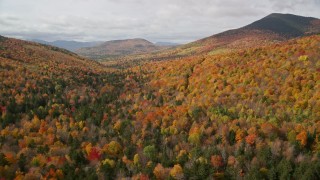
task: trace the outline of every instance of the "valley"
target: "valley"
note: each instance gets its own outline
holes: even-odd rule
[[[224,32],[183,45],[159,47],[148,41],[142,39],[114,41],[106,42],[94,47],[79,49],[79,54],[57,47],[0,36],[0,177],[6,179],[218,179],[320,179],[320,60],[320,19],[281,14],[272,14],[264,18],[242,28]]]

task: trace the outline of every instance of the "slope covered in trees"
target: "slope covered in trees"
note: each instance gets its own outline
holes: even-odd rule
[[[97,138],[96,127],[103,128],[104,121],[108,120],[107,112],[113,111],[113,107],[124,86],[124,76],[131,73],[115,72],[111,69],[105,68],[100,64],[94,61],[83,59],[76,55],[65,50],[23,41],[1,37],[0,42],[0,130],[0,177],[5,179],[22,178],[32,179],[47,178],[66,178],[89,177],[93,174],[86,175],[84,163],[89,163],[89,159],[95,159],[100,154],[83,154],[81,143],[94,142],[101,139]],[[91,168],[90,171],[95,172],[97,168]]]
[[[180,152],[188,152],[187,162],[172,161],[182,167],[185,177],[215,177],[234,178],[242,176],[247,179],[280,178],[298,178],[315,179],[319,178],[319,152],[318,148],[319,128],[319,65],[320,36],[312,36],[262,48],[256,48],[227,54],[197,57],[170,62],[151,63],[144,68],[150,71],[150,82],[148,86],[155,97],[155,106],[161,101],[168,110],[164,111],[165,116],[160,116],[161,132],[171,140],[177,159]],[[158,112],[161,108],[154,107],[150,112]]]
[[[319,122],[320,82],[320,36],[315,35],[268,46],[218,54],[194,56],[174,60],[148,63],[123,70],[116,70],[105,67],[98,63],[80,58],[76,55],[61,49],[0,37],[0,126],[0,176],[10,180],[15,177],[36,179],[43,178],[70,179],[111,179],[131,177],[135,179],[233,179],[241,177],[247,179],[320,179],[320,173],[320,126]]]
[[[299,16],[290,14],[273,13],[263,18],[243,27],[226,31],[183,45],[173,48],[151,53],[129,56],[119,59],[117,59],[113,62],[104,62],[107,64],[120,64],[125,67],[129,63],[135,63],[149,61],[155,61],[186,57],[194,55],[211,55],[232,52],[247,48],[251,48],[259,46],[267,46],[299,37],[312,35],[320,33],[320,20],[316,18]]]

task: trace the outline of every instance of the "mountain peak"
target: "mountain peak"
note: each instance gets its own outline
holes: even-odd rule
[[[306,17],[290,14],[272,13],[248,25],[243,27],[222,32],[196,41],[177,48],[173,51],[169,53],[163,53],[164,55],[168,54],[172,55],[173,54],[177,56],[186,56],[192,54],[202,54],[204,53],[213,54],[246,48],[268,45],[270,44],[288,40],[294,38],[316,34],[320,33],[320,20],[316,18]]]
[[[303,18],[316,19],[316,18],[304,16],[294,15],[296,14],[284,13],[272,13],[263,18],[271,17],[280,18]]]
[[[268,31],[274,33],[288,37],[298,37],[304,35],[309,29],[309,28],[312,24],[312,22],[319,19],[314,18],[310,17],[306,17],[290,14],[273,13],[269,15],[244,27],[244,29],[252,29]]]

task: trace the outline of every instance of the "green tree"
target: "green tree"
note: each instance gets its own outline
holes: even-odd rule
[[[151,160],[155,161],[154,160],[156,159],[156,155],[157,151],[154,145],[148,145],[150,146],[146,146],[143,150],[143,154]]]

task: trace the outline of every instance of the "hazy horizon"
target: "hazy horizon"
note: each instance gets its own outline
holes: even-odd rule
[[[227,30],[241,27],[260,19],[272,13],[288,13],[292,14],[320,18],[320,2],[316,0],[293,0],[289,2],[272,0],[256,1],[252,0],[241,2],[234,0],[229,0],[225,1],[221,0],[203,0],[199,1],[193,0],[158,1],[146,0],[108,0],[110,1],[96,0],[87,1],[63,0],[52,1],[46,0],[34,0],[30,1],[16,0],[0,0],[0,34],[5,36],[23,39],[36,39],[48,41],[52,41],[61,40],[86,42],[91,41],[107,41],[111,40],[141,38],[154,42],[186,43]]]

